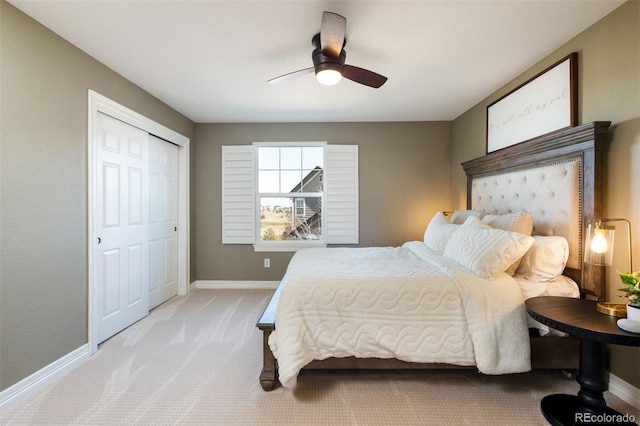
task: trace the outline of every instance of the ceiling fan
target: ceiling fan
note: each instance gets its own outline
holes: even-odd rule
[[[296,71],[268,80],[268,83],[274,84],[297,77],[315,72],[317,80],[323,85],[333,85],[338,83],[342,77],[373,88],[379,88],[387,81],[386,77],[371,71],[351,65],[345,64],[346,54],[344,47],[346,43],[345,35],[346,31],[346,18],[338,14],[325,11],[322,16],[321,31],[312,38],[312,43],[315,48],[312,53],[312,58],[314,66]]]

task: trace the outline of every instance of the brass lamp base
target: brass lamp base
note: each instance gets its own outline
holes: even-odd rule
[[[626,305],[621,303],[601,302],[597,302],[597,310],[601,313],[619,318],[626,318],[627,314]]]

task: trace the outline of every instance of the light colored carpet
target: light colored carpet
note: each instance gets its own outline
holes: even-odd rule
[[[537,372],[506,376],[484,376],[472,370],[407,372],[310,372],[302,374],[294,391],[280,387],[270,392],[263,392],[257,379],[261,369],[262,337],[254,325],[272,292],[263,290],[196,290],[186,297],[176,297],[153,311],[150,315],[102,344],[97,353],[73,370],[32,393],[22,402],[0,413],[0,425],[47,424],[114,425],[118,424],[291,425],[542,425],[546,423],[539,410],[540,398],[551,393],[578,393],[576,380],[563,378],[559,372]],[[607,392],[607,402],[612,407],[640,418],[640,412]]]

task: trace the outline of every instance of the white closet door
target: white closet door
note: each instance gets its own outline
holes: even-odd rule
[[[147,218],[148,212],[149,165],[148,160],[148,133],[103,114],[99,112],[96,133],[99,142],[97,148],[97,204],[95,223],[97,237],[95,255],[95,289],[98,293],[95,307],[99,321],[97,329],[99,342],[103,341],[147,315],[149,310],[148,297],[148,244],[149,230]]]
[[[166,301],[177,294],[177,235],[178,213],[177,197],[178,191],[178,147],[150,134],[149,139],[150,174],[149,209],[149,308],[151,309]]]

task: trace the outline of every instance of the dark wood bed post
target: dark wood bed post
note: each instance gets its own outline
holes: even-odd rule
[[[472,196],[471,192],[473,178],[527,168],[537,165],[541,166],[552,163],[577,158],[581,158],[581,183],[580,206],[582,221],[581,225],[580,262],[581,268],[576,270],[566,269],[565,274],[579,283],[583,295],[600,300],[604,295],[604,267],[584,264],[582,260],[582,243],[587,224],[595,219],[601,218],[602,211],[604,166],[606,151],[608,147],[608,131],[611,121],[598,121],[557,131],[507,147],[461,164],[467,176],[467,208],[472,208]]]

